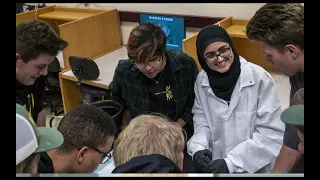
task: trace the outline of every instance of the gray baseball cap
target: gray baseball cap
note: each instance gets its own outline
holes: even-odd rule
[[[30,114],[26,110],[22,105],[16,104],[16,166],[32,154],[38,152],[42,152],[57,148],[57,147],[61,146],[64,140],[62,135],[57,129],[53,128],[41,127],[37,127]]]

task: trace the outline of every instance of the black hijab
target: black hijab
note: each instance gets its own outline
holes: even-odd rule
[[[241,71],[240,64],[239,56],[235,49],[230,37],[224,28],[214,25],[208,25],[201,29],[197,37],[196,45],[197,49],[197,53],[199,62],[203,70],[207,73],[209,80],[210,85],[213,91],[216,96],[227,101],[230,101],[231,96]],[[207,47],[214,42],[225,42],[229,44],[232,49],[234,56],[234,60],[228,71],[224,73],[220,73],[211,69],[207,64],[204,57],[204,52]]]

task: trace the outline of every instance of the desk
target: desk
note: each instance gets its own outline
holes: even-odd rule
[[[248,20],[240,19],[235,19],[231,17],[228,17],[214,24],[221,26],[227,31],[231,38],[235,48],[239,55],[243,57],[248,61],[258,65],[262,67],[268,71],[279,72],[270,64],[265,61],[265,56],[261,49],[259,44],[255,42],[248,40],[247,35],[243,31],[246,27]],[[197,32],[196,34],[184,39],[182,44],[183,46],[183,52],[184,52],[194,58],[197,64],[199,70],[203,69],[198,61],[196,45],[196,41],[198,34]]]
[[[108,89],[109,85],[112,81],[116,66],[120,60],[124,59],[128,59],[126,47],[123,46],[119,48],[94,59],[100,71],[100,75],[98,79],[93,81],[83,80],[82,84],[86,84],[104,89]],[[77,84],[77,79],[73,74],[72,70],[65,70],[59,74],[60,84],[61,90],[64,109],[65,114],[75,107],[81,103],[80,95]]]
[[[90,13],[86,13],[72,12],[56,11],[53,11],[51,12],[42,14],[37,17],[42,18],[57,20],[62,20],[71,21],[78,20],[89,17],[95,14]]]
[[[46,22],[59,34],[61,38],[68,42],[69,44],[62,52],[59,58],[60,67],[65,70],[70,68],[69,61],[69,56],[77,56],[90,58],[92,59],[97,56],[100,56],[114,49],[121,47],[121,39],[119,18],[117,9],[113,8],[106,10],[86,8],[74,8],[54,6],[47,6],[49,7],[40,8],[36,11],[34,10],[22,13],[16,15],[16,25],[24,21],[32,19],[38,19]]]

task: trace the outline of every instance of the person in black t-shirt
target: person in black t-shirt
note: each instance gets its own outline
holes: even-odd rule
[[[198,72],[197,64],[192,57],[180,51],[166,50],[166,36],[162,29],[158,26],[151,23],[145,23],[134,28],[131,32],[128,40],[127,49],[129,59],[119,61],[114,74],[113,79],[109,86],[111,93],[111,99],[116,101],[123,105],[126,110],[124,114],[129,114],[130,118],[124,118],[124,126],[128,123],[127,119],[132,119],[141,114],[148,114],[153,112],[160,113],[167,116],[171,120],[178,123],[187,133],[187,141],[193,134],[193,115],[191,110],[195,100],[194,85]],[[185,152],[187,156],[189,155]],[[190,159],[190,157],[185,159]]]
[[[266,60],[271,63],[281,72],[290,78],[291,89],[290,94],[290,100],[298,89],[304,88],[304,6],[299,3],[284,3],[280,4],[276,3],[268,3],[261,7],[249,21],[246,28],[246,35],[251,40],[257,41],[266,55]],[[292,169],[296,162],[300,160],[303,154],[298,149],[298,145],[300,142],[297,132],[297,130],[290,125],[286,124],[286,127],[284,136],[283,145],[272,172],[277,173],[283,173],[294,172]]]
[[[38,20],[30,20],[19,23],[16,27],[16,103],[23,105],[36,122],[38,126],[45,126],[45,113],[43,109],[43,98],[45,89],[44,80],[42,76],[46,76],[48,72],[48,65],[52,62],[54,57],[61,51],[68,46],[68,43],[60,38],[53,28],[52,28],[45,22]]]

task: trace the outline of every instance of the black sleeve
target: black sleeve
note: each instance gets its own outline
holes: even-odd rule
[[[125,101],[122,97],[123,89],[122,85],[123,77],[123,72],[120,71],[120,66],[119,68],[120,60],[116,68],[113,78],[112,82],[109,85],[109,89],[111,93],[111,95],[110,99],[119,103],[123,106],[124,109],[128,109],[127,108]]]
[[[290,148],[298,151],[298,145],[300,142],[300,140],[298,136],[297,131],[292,125],[286,124],[285,132],[284,135],[283,144]]]
[[[191,76],[192,80],[191,81],[190,86],[188,89],[188,98],[186,107],[185,107],[183,112],[181,116],[180,116],[187,124],[191,124],[193,127],[193,119],[192,108],[194,104],[195,99],[194,84],[196,80],[198,72],[198,69],[195,61],[192,57],[188,56],[189,60],[191,63]]]

